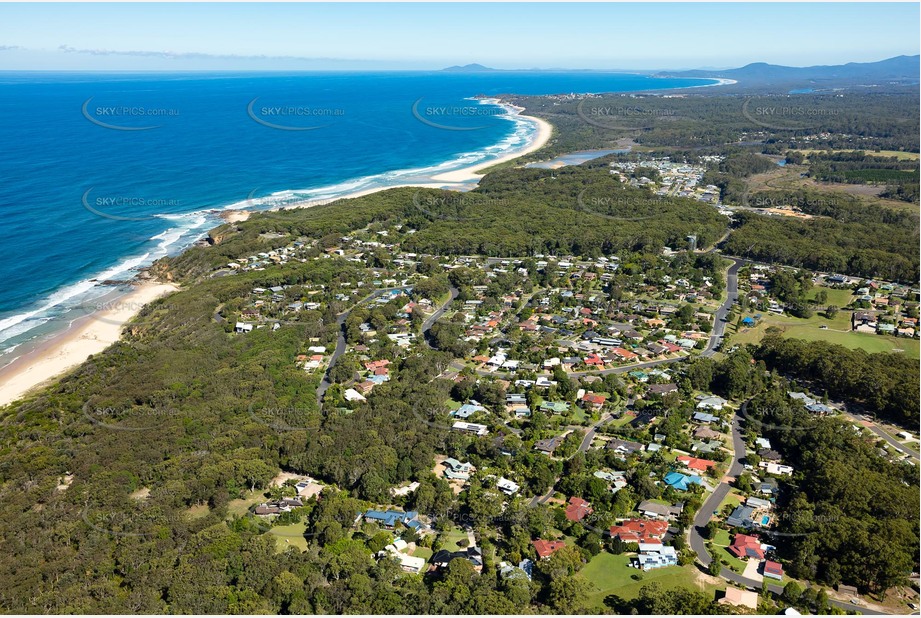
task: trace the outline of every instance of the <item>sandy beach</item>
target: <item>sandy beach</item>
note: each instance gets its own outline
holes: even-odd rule
[[[118,301],[113,308],[105,308],[77,321],[66,331],[37,346],[0,369],[0,406],[13,402],[37,387],[45,384],[79,365],[92,355],[101,352],[119,339],[124,324],[140,311],[143,305],[178,289],[175,285],[149,282],[138,283],[136,289]],[[552,126],[544,120],[530,116],[518,116],[537,124],[537,131],[528,146],[499,158],[456,170],[435,175],[426,181],[382,187],[374,187],[323,200],[310,200],[303,203],[287,205],[274,210],[311,207],[344,199],[351,199],[388,189],[403,187],[435,188],[465,191],[474,189],[483,175],[479,171],[494,165],[513,160],[542,148],[552,136]],[[228,223],[245,222],[253,211],[242,209],[228,211],[220,215]],[[522,109],[503,103],[512,113],[519,113]]]
[[[311,200],[303,204],[292,204],[278,209],[305,208],[332,202],[343,199],[352,199],[388,189],[410,187],[445,189],[459,191],[467,191],[473,189],[483,176],[480,171],[495,165],[513,160],[540,149],[548,142],[552,135],[552,125],[544,120],[533,116],[520,115],[516,116],[537,124],[537,131],[531,143],[523,149],[512,152],[496,159],[479,163],[475,165],[431,176],[428,182],[406,183],[402,184],[364,189],[324,200]],[[502,105],[516,114],[523,109],[504,103]]]
[[[539,118],[531,116],[519,116],[537,124],[538,128],[537,134],[531,144],[526,148],[491,161],[433,176],[431,180],[458,183],[477,181],[483,177],[478,171],[498,164],[507,162],[540,149],[547,143],[552,135],[552,126],[547,122]]]
[[[79,365],[92,355],[101,352],[119,339],[124,324],[140,311],[142,306],[178,289],[176,285],[153,282],[140,282],[134,290],[99,311],[75,321],[68,330],[51,338],[26,354],[22,355],[0,370],[0,406],[16,401],[33,389],[46,383]]]

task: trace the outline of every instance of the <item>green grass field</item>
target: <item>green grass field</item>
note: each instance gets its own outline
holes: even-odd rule
[[[454,528],[441,534],[439,538],[442,543],[442,548],[452,552],[460,550],[462,548],[458,545],[458,541],[467,540],[467,533],[457,528]]]
[[[593,608],[605,609],[604,601],[607,596],[612,594],[625,599],[635,599],[643,585],[656,582],[666,588],[681,587],[694,590],[700,589],[696,583],[696,568],[692,565],[669,567],[644,572],[629,566],[630,560],[627,555],[616,555],[604,552],[592,559],[577,576],[593,584],[596,589],[587,595],[587,600]],[[630,577],[641,573],[643,579],[635,580]]]
[[[713,540],[713,552],[716,559],[727,562],[731,570],[740,574],[744,572],[747,562],[740,559],[729,552],[727,548],[731,543],[731,536],[728,531],[720,529]]]
[[[302,551],[307,551],[307,541],[303,536],[306,530],[306,524],[300,521],[299,523],[274,527],[267,533],[276,537],[276,550],[280,552],[285,551],[287,548],[294,547]]]
[[[713,541],[714,545],[727,546],[731,544],[731,538],[730,533],[726,530],[722,529],[718,529]]]
[[[820,290],[825,290],[827,297],[826,305],[835,305],[840,308],[847,306],[854,300],[854,296],[852,290],[848,289],[840,289],[830,288],[821,286],[811,288],[805,296],[810,300],[815,299]]]
[[[263,490],[259,490],[252,492],[247,492],[245,499],[235,499],[228,502],[228,515],[242,517],[248,513],[250,507],[264,500]]]
[[[432,556],[433,552],[429,547],[418,547],[413,551],[411,555],[415,557],[419,557],[424,559],[428,561]]]
[[[733,506],[734,508],[742,503],[744,499],[741,495],[730,491],[720,504],[717,510],[720,511],[728,504]],[[728,546],[728,539],[726,543]]]
[[[908,152],[888,150],[883,150],[879,152],[866,151],[867,155],[882,157],[886,158],[891,157],[896,157],[900,160],[919,160],[919,153]],[[802,152],[808,157],[809,154],[815,152],[822,152],[822,150],[812,149],[796,149],[796,152]],[[831,152],[856,152],[851,150],[836,150],[832,149]]]
[[[889,352],[900,349],[908,358],[920,359],[919,340],[850,331],[850,311],[840,311],[831,321],[818,313],[807,319],[796,318],[791,316],[762,313],[762,317],[754,327],[741,328],[737,333],[733,324],[730,344],[746,344],[760,341],[768,327],[773,326],[781,328],[785,337],[814,341],[821,340],[853,349],[863,349],[870,353]],[[821,329],[820,325],[827,325],[828,329]]]

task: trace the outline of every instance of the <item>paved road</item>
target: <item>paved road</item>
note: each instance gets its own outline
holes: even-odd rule
[[[590,427],[578,449],[578,452],[584,453],[590,448],[598,429],[612,418],[611,413],[606,413],[601,416],[599,420]]]
[[[734,258],[727,258],[733,261],[732,266],[728,269],[726,286],[727,294],[727,298],[717,311],[714,318],[714,325],[707,346],[701,354],[703,356],[712,356],[719,344],[725,331],[727,324],[726,319],[738,297],[738,271],[744,261]]]
[[[740,416],[737,412],[733,417],[731,423],[731,433],[733,448],[733,461],[721,483],[709,497],[695,516],[692,527],[689,532],[691,549],[697,554],[698,561],[705,567],[709,566],[712,560],[706,549],[705,543],[701,533],[723,500],[731,489],[731,484],[744,470],[743,460],[746,454],[746,446],[741,434]],[[765,583],[744,577],[726,568],[721,568],[720,577],[742,587],[760,590]],[[875,615],[885,613],[845,602],[829,599],[830,604],[843,610]],[[777,584],[767,583],[770,592],[779,595],[783,593],[783,586]],[[742,414],[745,414],[746,401],[742,407]]]
[[[843,411],[842,414],[854,422],[870,430],[896,449],[906,455],[913,457],[917,459],[921,458],[921,454],[898,441],[896,438],[881,428],[874,422],[870,421],[866,421],[862,418],[849,412]]]
[[[744,468],[743,460],[746,454],[745,444],[740,431],[738,415],[734,415],[731,424],[731,433],[733,449],[733,459],[729,469],[718,486],[705,502],[694,518],[693,525],[690,531],[690,545],[697,555],[698,559],[705,567],[710,565],[711,559],[706,550],[705,543],[701,533],[710,520],[713,514],[731,490],[731,483],[736,480]],[[731,572],[724,568],[724,572]]]
[[[459,289],[451,285],[450,290],[450,297],[441,307],[428,318],[424,322],[421,330],[423,339],[428,343],[429,335],[430,330],[437,320],[441,318],[446,311],[459,294]]]
[[[331,357],[325,373],[317,389],[317,403],[321,403],[325,393],[332,384],[329,378],[330,372],[338,360],[346,350],[346,344],[344,327],[344,323],[350,314],[355,308],[364,303],[385,293],[397,290],[404,290],[405,286],[399,287],[377,289],[370,294],[359,301],[349,309],[339,314],[336,321],[339,332],[336,347]]]
[[[590,448],[598,428],[608,422],[613,417],[608,413],[604,413],[589,429],[586,434],[577,451],[584,453]],[[555,492],[555,485],[560,479],[558,476],[548,491],[543,495],[534,497],[528,505],[534,507],[547,502],[552,497]],[[582,427],[570,427],[570,429],[577,430],[582,429]]]

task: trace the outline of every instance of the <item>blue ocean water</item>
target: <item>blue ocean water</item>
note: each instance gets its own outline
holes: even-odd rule
[[[554,94],[632,91],[700,86],[711,80],[663,79],[628,74],[520,72],[460,73],[430,72],[254,74],[96,74],[7,72],[0,75],[0,254],[0,353],[66,325],[112,289],[98,284],[104,280],[127,279],[159,257],[179,252],[221,222],[216,211],[231,208],[267,208],[305,200],[329,198],[357,190],[426,179],[431,174],[485,162],[527,146],[535,127],[483,98],[504,94]]]

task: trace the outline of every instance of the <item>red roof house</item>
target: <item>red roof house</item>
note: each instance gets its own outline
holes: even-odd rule
[[[759,539],[754,536],[741,534],[737,534],[734,538],[732,544],[728,547],[728,551],[739,558],[756,558],[760,560],[764,560],[764,554]]]
[[[543,559],[550,557],[551,555],[565,546],[564,541],[549,541],[541,539],[532,542],[539,557]]]
[[[589,365],[602,366],[604,365],[604,361],[599,355],[595,354],[591,354],[584,358],[585,365]]]
[[[582,398],[582,402],[589,404],[594,407],[599,408],[603,406],[606,400],[605,396],[589,392],[584,394]]]
[[[680,456],[676,459],[690,469],[704,472],[716,465],[716,462],[709,460],[686,456]]]
[[[773,561],[768,560],[764,562],[763,576],[781,580],[783,576],[783,569],[782,565],[778,563]]]
[[[573,496],[570,500],[565,512],[566,519],[570,521],[577,522],[581,521],[589,514],[593,512],[593,510],[587,501],[579,497]]]
[[[655,543],[660,542],[661,538],[665,535],[668,529],[668,522],[663,520],[654,520],[632,519],[623,522],[610,528],[610,534],[612,538],[617,538],[626,543]]]

